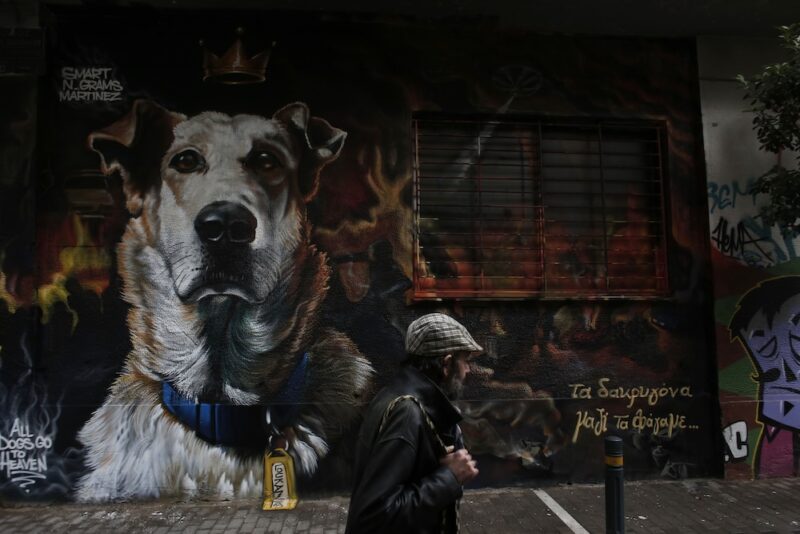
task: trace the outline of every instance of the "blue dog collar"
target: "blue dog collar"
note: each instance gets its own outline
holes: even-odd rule
[[[211,444],[233,447],[245,447],[263,450],[267,445],[272,429],[266,425],[266,414],[268,409],[272,425],[276,428],[284,428],[291,425],[296,419],[305,393],[309,355],[305,351],[281,391],[266,405],[238,405],[198,402],[181,394],[167,381],[162,381],[162,402],[165,408],[183,424],[195,432],[198,437]]]

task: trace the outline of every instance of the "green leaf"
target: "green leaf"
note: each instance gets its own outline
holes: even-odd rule
[[[735,76],[746,92],[744,99],[748,101],[753,114],[752,125],[762,150],[776,153],[788,150],[800,150],[800,23],[777,27],[782,45],[790,51],[789,58],[785,61],[763,67],[762,71],[748,79],[742,75]],[[752,188],[753,193],[770,195],[770,202],[760,209],[759,215],[766,224],[777,225],[784,235],[800,236],[800,171],[790,170],[776,165],[756,180]]]

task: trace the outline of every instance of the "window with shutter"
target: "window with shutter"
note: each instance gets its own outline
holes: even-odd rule
[[[414,151],[414,293],[416,298],[472,298],[656,296],[668,294],[666,246],[666,210],[664,180],[665,126],[661,122],[564,119],[471,119],[425,115],[413,119]]]

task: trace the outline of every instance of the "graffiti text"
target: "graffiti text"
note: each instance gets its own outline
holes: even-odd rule
[[[724,462],[738,461],[742,461],[746,459],[749,453],[749,448],[747,438],[747,424],[743,421],[738,421],[722,429],[726,447]]]
[[[730,184],[719,184],[712,182],[708,183],[709,212],[713,214],[716,209],[735,208],[739,197],[746,196],[750,197],[752,204],[755,205],[758,193],[751,192],[754,181],[754,179],[750,179],[744,187],[739,182],[735,180]]]
[[[669,437],[679,430],[696,430],[698,426],[689,424],[685,415],[671,412],[657,414],[646,412],[641,408],[632,413],[612,414],[605,408],[597,408],[593,410],[578,410],[576,423],[571,442],[576,443],[582,434],[586,432],[598,437],[606,433],[610,428],[625,431],[631,430],[655,434],[664,433]],[[611,386],[609,378],[600,378],[596,387],[584,384],[570,384],[572,399],[610,399],[625,400],[627,409],[632,409],[637,401],[641,400],[649,406],[654,407],[662,401],[683,398],[693,398],[690,386],[671,386],[663,385],[659,387],[641,386]]]
[[[22,423],[19,419],[15,419],[12,428],[7,436],[0,435],[0,472],[4,472],[8,479],[25,487],[33,483],[37,480],[46,478],[45,473],[47,469],[47,454],[53,445],[50,437],[32,433],[28,424]]]
[[[586,429],[593,433],[596,436],[602,436],[608,429],[608,411],[602,408],[597,408],[594,413],[588,411],[579,410],[577,413],[577,421],[573,435],[572,442],[577,443],[581,430]]]
[[[638,398],[646,401],[648,405],[653,406],[663,399],[681,397],[692,398],[690,386],[674,386],[648,387],[644,386],[626,387],[619,386],[613,387],[608,386],[610,378],[600,378],[595,393],[597,398],[628,399],[627,407],[631,409]],[[570,384],[572,391],[572,398],[593,399],[593,391],[591,386],[580,384]]]
[[[72,102],[81,101],[96,101],[109,102],[121,100],[123,87],[121,82],[112,76],[112,68],[108,67],[101,68],[93,67],[84,68],[70,67],[62,67],[61,72],[61,85],[59,91],[59,100]]]
[[[768,237],[751,234],[745,222],[741,221],[734,226],[729,227],[729,224],[726,218],[720,217],[719,221],[713,231],[711,239],[715,244],[717,249],[724,254],[731,256],[746,258],[750,252],[755,252],[748,249],[749,245],[753,247],[764,257],[773,262],[772,255],[762,247],[759,243],[770,238]]]

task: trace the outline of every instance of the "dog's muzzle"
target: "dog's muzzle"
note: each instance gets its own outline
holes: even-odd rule
[[[206,206],[199,212],[194,221],[194,228],[203,248],[203,263],[202,276],[192,283],[182,298],[195,302],[209,296],[225,295],[236,297],[249,302],[257,302],[251,287],[251,246],[256,236],[257,220],[251,211],[241,204],[224,201],[216,201]]]

